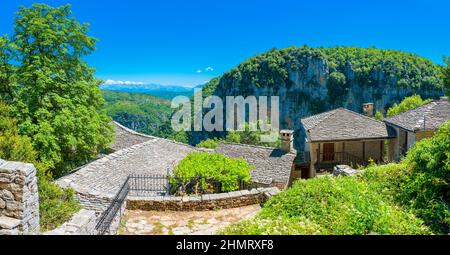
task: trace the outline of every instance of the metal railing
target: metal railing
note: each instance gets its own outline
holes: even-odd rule
[[[223,192],[223,185],[219,181],[209,180],[204,180],[198,177],[181,179],[162,174],[133,174],[128,176],[108,207],[101,215],[95,228],[100,236],[108,232],[109,234],[111,226],[117,215],[121,210],[126,198],[129,194],[135,196],[161,196],[193,194],[199,195],[204,194],[219,193]],[[257,188],[257,184],[250,182],[245,182],[242,180],[238,180],[238,190]]]
[[[117,214],[121,210],[127,196],[130,190],[129,181],[130,177],[127,177],[127,178],[107,209],[103,212],[99,219],[95,228],[96,229],[98,234],[102,235],[108,232],[109,232],[111,225],[115,218]]]
[[[165,196],[170,194],[170,188],[169,175],[159,174],[134,174],[129,176],[130,190],[130,195],[137,196]]]
[[[318,153],[318,158],[316,162],[316,163],[319,168],[322,167],[331,167],[338,164],[342,164],[352,166],[352,167],[363,166],[367,164],[367,162],[360,158],[356,156],[346,152],[336,152],[332,153]]]

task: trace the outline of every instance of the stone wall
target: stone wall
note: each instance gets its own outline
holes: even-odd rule
[[[170,196],[142,197],[129,197],[127,201],[127,209],[134,210],[177,211],[193,211],[212,210],[233,208],[262,203],[272,196],[278,193],[279,189],[275,187],[268,188],[261,188],[249,190],[244,190],[225,193],[201,195],[202,196],[186,196],[182,197]]]
[[[59,227],[53,230],[44,233],[44,235],[95,235],[97,234],[95,229],[97,218],[95,211],[82,209],[80,211],[73,215],[71,219]]]
[[[0,234],[32,234],[39,233],[39,199],[35,167],[31,164],[16,162],[5,161],[0,159]]]
[[[80,203],[84,209],[94,212],[96,216],[97,223],[101,216],[111,204],[114,198],[114,197],[109,194],[104,193],[92,192],[77,192],[77,198]],[[125,210],[126,206],[126,201],[125,201],[113,220],[108,231],[104,234],[111,235],[116,234],[123,214]]]

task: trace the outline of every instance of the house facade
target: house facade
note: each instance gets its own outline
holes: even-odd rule
[[[364,104],[364,112],[368,115],[364,115],[342,108],[340,108],[301,119],[302,124],[306,134],[305,149],[305,154],[309,154],[309,164],[302,169],[302,177],[308,178],[317,176],[316,174],[330,170],[336,165],[342,164],[349,165],[354,167],[366,165],[370,159],[379,163],[384,162],[385,157],[389,157],[394,152],[385,147],[387,141],[394,138],[395,134],[392,129],[382,122],[371,118],[373,111],[373,105],[369,104]]]
[[[440,100],[436,100],[418,107],[404,112],[384,120],[385,123],[395,131],[395,138],[390,141],[389,148],[393,153],[390,159],[392,161],[399,161],[414,144],[422,139],[431,137],[439,127],[450,119],[450,104],[447,97],[441,97]]]

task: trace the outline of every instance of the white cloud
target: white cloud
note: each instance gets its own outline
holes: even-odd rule
[[[104,82],[105,85],[141,85],[145,84],[143,82],[129,81],[113,80],[109,80],[109,79]]]
[[[210,72],[214,71],[214,68],[209,66],[203,69],[204,70],[200,69],[195,72],[197,73]]]

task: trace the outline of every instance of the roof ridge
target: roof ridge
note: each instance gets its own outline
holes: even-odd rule
[[[385,120],[384,118],[385,121],[389,119],[393,118],[401,114],[405,114],[412,111],[417,110],[417,109],[422,107],[426,107],[431,104],[434,103],[443,102],[440,100],[433,100],[427,103],[416,107],[405,111],[391,117],[386,118]],[[434,104],[433,107],[437,105],[435,104]],[[389,122],[388,120],[387,122]]]
[[[317,114],[309,116],[305,118],[301,119],[302,120],[313,117],[319,115],[327,113],[331,113],[327,115],[322,119],[318,120],[317,123],[316,123],[309,129],[307,130],[310,130],[314,128],[319,124],[330,117],[337,113],[337,110],[342,109],[343,109],[343,107],[339,107],[339,108],[334,109]]]
[[[381,122],[379,123],[385,124],[384,122],[368,116],[354,111],[344,108],[342,108],[346,111],[350,113],[355,114],[361,117],[363,117],[367,119],[369,119],[376,122]]]
[[[131,129],[124,126],[118,122],[116,121],[111,121],[114,123],[118,126],[123,129],[127,132],[140,136],[148,138],[152,138],[154,140],[161,140],[173,143],[190,147],[195,148],[197,147],[187,144],[173,140],[165,138],[153,136],[137,132],[137,131]],[[148,142],[149,141],[145,141],[137,144],[140,144]],[[130,148],[134,146],[134,145],[132,146],[126,148]],[[124,149],[126,149],[125,147]]]
[[[112,122],[127,132],[132,134],[144,137],[151,138],[159,138],[157,137],[141,133],[131,129],[123,125],[118,122],[113,120]]]
[[[236,145],[244,147],[250,147],[263,149],[270,150],[281,150],[280,148],[274,147],[263,146],[257,145],[246,144],[230,142],[223,141],[225,142],[221,142],[218,144],[225,144]],[[289,154],[289,153],[296,154],[293,151],[286,153]]]

